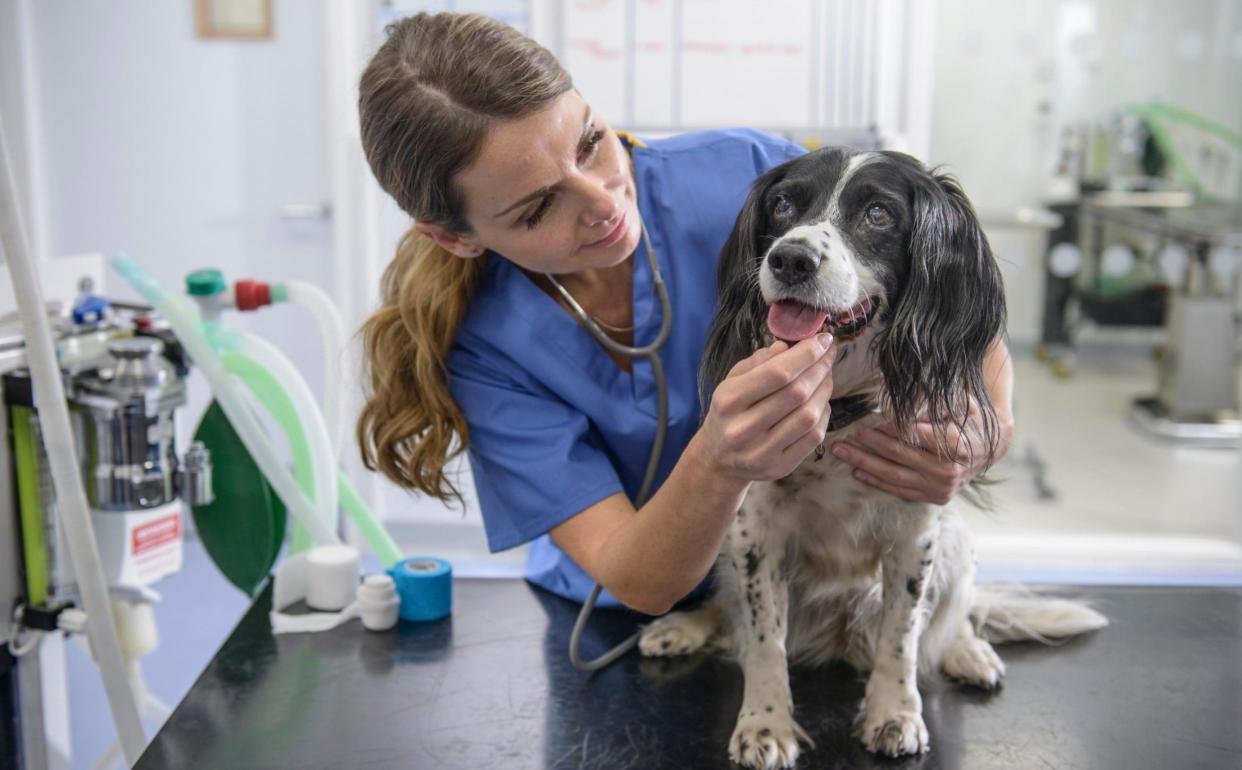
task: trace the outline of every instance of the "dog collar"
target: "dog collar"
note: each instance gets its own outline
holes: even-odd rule
[[[829,404],[831,412],[826,432],[831,433],[841,430],[859,419],[874,412],[874,406],[871,394],[858,394],[830,400]],[[826,452],[825,444],[820,444],[815,451],[817,461],[823,457]]]

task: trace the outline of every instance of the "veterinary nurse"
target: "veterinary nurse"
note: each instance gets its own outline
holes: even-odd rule
[[[490,547],[494,551],[532,541],[527,579],[563,596],[582,601],[597,580],[605,589],[601,605],[621,603],[646,613],[661,614],[696,588],[706,576],[750,482],[787,475],[820,444],[828,421],[835,350],[825,333],[790,346],[781,341],[741,362],[719,387],[701,420],[696,375],[714,304],[716,259],[754,178],[802,151],[785,140],[750,131],[707,132],[646,143],[615,132],[578,92],[551,53],[505,24],[477,15],[421,14],[395,23],[362,76],[360,87],[361,140],[374,175],[415,222],[383,275],[380,307],[363,328],[370,391],[357,427],[364,461],[403,487],[447,500],[459,493],[444,469],[449,457],[467,451]],[[940,502],[983,468],[960,466],[876,432],[842,456],[872,483],[902,496]],[[660,354],[669,384],[669,426],[652,496],[638,511],[632,507],[656,429],[657,392],[648,362],[612,355],[577,322],[555,281],[614,339],[629,346],[649,343],[663,321],[643,238],[644,225],[671,297],[672,331]],[[1009,425],[1008,358],[999,343],[990,361],[1002,423]]]

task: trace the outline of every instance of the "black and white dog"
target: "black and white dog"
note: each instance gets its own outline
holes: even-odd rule
[[[724,543],[716,568],[717,592],[702,608],[659,618],[644,629],[640,647],[645,655],[677,655],[708,648],[734,652],[744,670],[744,697],[728,751],[733,760],[751,768],[792,767],[807,736],[793,719],[787,663],[844,660],[869,674],[857,732],[869,750],[889,755],[920,754],[929,748],[917,678],[938,670],[968,684],[994,689],[1005,669],[988,640],[1061,637],[1101,627],[1108,621],[1092,610],[1071,602],[975,592],[971,539],[954,507],[909,503],[854,480],[851,467],[819,451],[783,480],[753,483]],[[707,394],[737,362],[778,338],[793,342],[827,330],[837,338],[832,415],[824,446],[847,439],[861,428],[892,420],[907,438],[920,414],[966,431],[971,408],[977,409],[984,447],[996,447],[997,421],[982,374],[983,357],[1004,328],[1004,296],[1000,274],[971,206],[957,184],[904,154],[827,148],[778,166],[757,180],[721,255],[717,313],[704,356],[703,379]]]

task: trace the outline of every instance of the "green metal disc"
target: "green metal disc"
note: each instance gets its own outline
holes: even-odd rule
[[[194,507],[192,511],[195,524],[206,551],[228,580],[249,596],[255,596],[274,564],[282,546],[286,530],[286,509],[260,471],[218,403],[213,400],[204,415],[195,434],[195,439],[204,442],[211,456],[214,500],[211,504]]]

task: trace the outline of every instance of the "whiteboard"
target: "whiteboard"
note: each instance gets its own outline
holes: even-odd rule
[[[904,9],[908,0],[569,0],[388,0],[380,3],[380,23],[417,11],[473,11],[492,15],[535,37],[556,55],[572,75],[576,86],[595,110],[616,126],[654,131],[741,125],[796,131],[876,129],[882,109],[881,56],[901,57],[901,46],[880,45],[886,33],[890,42],[907,34]],[[887,71],[901,74],[902,64],[889,61]],[[906,84],[897,82],[889,90],[904,89]]]

